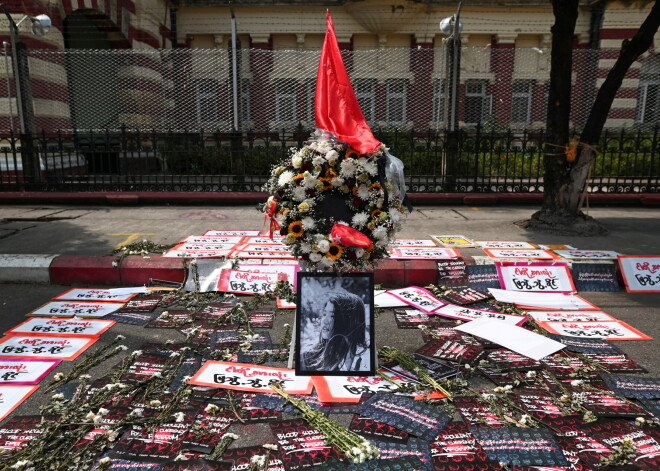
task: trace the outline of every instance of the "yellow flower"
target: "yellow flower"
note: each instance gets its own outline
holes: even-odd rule
[[[362,182],[367,182],[368,180],[368,175],[363,173],[358,176],[358,180]]]
[[[315,187],[316,190],[319,191],[323,191],[324,189],[324,182],[319,180],[316,184]]]
[[[359,154],[360,155],[356,150],[349,148],[346,153],[345,156],[347,158],[359,158]]]
[[[301,237],[304,233],[304,232],[301,221],[295,221],[288,225],[288,232],[296,237]]]
[[[386,220],[388,217],[388,213],[386,212],[382,212],[379,214],[379,218],[382,220]]]
[[[285,239],[285,243],[288,245],[291,245],[296,241],[297,237],[297,236],[292,233],[288,233]]]
[[[314,167],[314,170],[317,174],[321,172],[322,171],[322,167],[319,165],[318,165]]]
[[[329,248],[326,254],[327,257],[333,260],[337,260],[341,257],[343,253],[343,249],[341,245],[334,243],[330,243]]]
[[[343,193],[349,193],[351,191],[347,185],[342,185],[340,188]]]
[[[309,211],[310,208],[309,203],[305,202],[303,202],[298,205],[298,209],[301,213],[305,213]]]
[[[332,158],[328,159],[328,164],[331,166],[335,166],[337,162],[337,159],[335,158]]]

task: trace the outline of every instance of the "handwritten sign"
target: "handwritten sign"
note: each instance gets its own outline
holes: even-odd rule
[[[73,288],[53,298],[53,300],[60,301],[64,300],[73,301],[99,301],[125,303],[135,296],[137,293],[114,292],[110,289],[89,289]]]
[[[362,394],[373,394],[379,392],[386,392],[394,390],[398,387],[380,376],[313,376],[312,381],[318,397],[321,402],[326,402],[331,403],[338,402],[359,403]],[[382,372],[382,374],[394,380],[403,384],[407,384],[411,382],[409,378],[389,372]]]
[[[98,318],[112,313],[122,308],[125,304],[121,303],[95,303],[73,302],[67,301],[61,302],[58,301],[54,302],[49,302],[29,313],[28,316],[68,317]]]
[[[515,325],[522,325],[528,318],[524,316],[520,316],[469,308],[453,304],[447,304],[435,310],[432,314],[440,315],[445,317],[467,321],[485,318],[498,320]]]
[[[530,311],[529,314],[538,322],[578,322],[601,321],[616,321],[616,319],[603,311]]]
[[[566,259],[573,260],[616,260],[619,254],[615,251],[597,250],[555,250],[554,252],[562,257]]]
[[[286,279],[293,284],[294,292],[297,288],[297,278],[296,274],[300,271],[300,265],[294,262],[287,263],[278,261],[277,263],[256,264],[240,263],[240,270],[246,270],[257,273],[282,273],[286,275]]]
[[[278,281],[282,280],[287,281],[287,275],[283,273],[263,272],[257,272],[246,270],[242,270],[222,269],[217,288],[218,291],[243,294],[262,294],[268,291],[272,291]]]
[[[439,299],[426,289],[414,286],[404,288],[388,290],[385,292],[399,299],[403,302],[420,310],[426,313],[430,313],[443,306],[447,303]]]
[[[577,295],[571,295],[560,293],[537,293],[489,288],[488,290],[497,301],[514,304],[525,309],[554,310],[573,310],[592,309],[597,310],[597,307],[583,298]]]
[[[32,394],[40,386],[30,385],[4,385],[0,387],[0,421],[4,420],[9,414]]]
[[[86,337],[98,337],[116,323],[112,320],[88,319],[37,318],[39,317],[33,317],[6,332],[7,335],[30,335],[59,336],[66,335]]]
[[[438,247],[432,240],[416,239],[395,239],[391,245],[401,247]]]
[[[52,360],[18,359],[19,360],[0,359],[0,385],[24,385],[37,384],[51,372],[61,361],[60,359]]]
[[[166,258],[210,258],[229,257],[233,251],[230,249],[195,251],[178,250],[172,249],[166,253],[161,257]]]
[[[248,237],[244,238],[243,243],[250,245],[284,245],[284,236],[273,236],[273,238],[268,237],[264,237],[258,236],[260,237]]]
[[[501,287],[508,290],[536,292],[575,293],[576,290],[572,280],[569,268],[566,264],[536,263],[495,262],[497,269]]]
[[[23,336],[13,335],[0,338],[0,358],[25,358],[48,359],[74,360],[90,346],[98,340],[98,337],[75,337],[63,336],[59,337],[43,336]]]
[[[527,242],[509,241],[475,241],[475,245],[476,244],[484,249],[536,249],[537,247],[533,244]]]
[[[260,235],[260,230],[242,230],[244,231],[238,230],[209,230],[203,233],[204,236],[241,236],[239,237],[248,236],[256,236]]]
[[[574,337],[604,339],[609,340],[652,340],[652,338],[646,335],[629,325],[621,321],[596,321],[594,322],[540,322],[539,325],[548,331],[555,334]]]
[[[553,253],[549,251],[538,249],[495,249],[486,248],[482,249],[492,258],[514,258],[537,259],[559,259],[559,257]]]
[[[269,385],[275,382],[279,383],[284,390],[290,394],[297,394],[306,395],[311,393],[312,389],[311,377],[295,376],[295,370],[289,369],[277,368],[248,364],[213,361],[207,361],[197,373],[190,379],[189,383],[197,385],[253,392],[273,392]]]
[[[267,251],[260,251],[244,250],[242,251],[234,252],[234,256],[245,259],[272,259],[287,260],[291,260],[296,259],[291,252]]]
[[[430,235],[433,241],[438,245],[446,247],[475,247],[475,242],[461,235]]]
[[[174,250],[185,251],[218,251],[231,250],[234,246],[234,244],[220,244],[198,243],[182,243],[175,246]]]
[[[181,240],[181,243],[198,244],[235,244],[240,243],[244,238],[240,236],[201,236],[191,235]]]
[[[619,266],[623,275],[625,285],[628,292],[660,292],[660,255],[642,256],[625,256],[623,255],[618,257]]]
[[[460,258],[460,253],[452,248],[428,247],[390,247],[390,257],[394,259],[423,259],[427,260],[446,259],[451,259]]]

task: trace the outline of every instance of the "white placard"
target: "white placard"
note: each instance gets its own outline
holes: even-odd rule
[[[497,301],[511,303],[531,309],[552,310],[568,310],[599,309],[578,295],[570,295],[559,293],[536,293],[488,288],[489,291]]]
[[[166,258],[211,258],[228,257],[232,253],[231,249],[197,251],[173,250],[175,249],[169,251],[161,257]]]
[[[36,390],[40,386],[28,385],[23,386],[13,385],[6,386],[0,386],[0,421],[4,420],[7,416]]]
[[[241,236],[239,237],[248,236],[256,236],[260,235],[260,230],[242,230],[244,231],[238,230],[209,230],[205,232],[204,231],[203,236]]]
[[[619,254],[615,251],[595,250],[554,250],[555,253],[566,259],[573,260],[616,260]]]
[[[410,287],[388,290],[385,292],[399,299],[405,303],[418,309],[426,313],[431,313],[435,310],[447,304],[436,297],[428,290],[415,286],[410,286]]]
[[[275,236],[271,239],[270,237],[266,236],[262,236],[260,237],[246,237],[243,242],[249,245],[284,245],[283,240],[284,242],[284,236]]]
[[[242,241],[243,237],[239,236],[202,236],[192,235],[183,239],[180,243],[203,244],[236,244]]]
[[[399,247],[438,247],[432,240],[418,239],[395,239],[391,245]]]
[[[103,333],[115,324],[114,320],[91,319],[78,319],[50,318],[32,317],[6,332],[7,335],[36,335],[59,336],[65,335],[89,337],[97,337]]]
[[[64,336],[60,337],[46,336],[23,336],[13,335],[4,337],[0,339],[0,358],[25,358],[52,359],[73,360],[99,339],[97,337],[68,337]]]
[[[213,361],[207,361],[190,380],[189,384],[254,392],[273,392],[268,384],[274,380],[280,382],[284,390],[290,394],[310,394],[312,389],[311,377],[295,376],[295,370],[279,368],[266,367],[258,365]]]
[[[356,403],[360,401],[362,394],[366,393],[371,394],[379,392],[386,392],[395,390],[398,387],[380,376],[314,376],[312,379],[319,401],[328,403],[341,402]],[[402,376],[389,372],[383,371],[382,374],[402,384],[407,384],[412,381]]]
[[[538,292],[571,293],[576,292],[569,269],[565,263],[556,264],[537,262],[528,263],[512,262],[494,262],[497,268],[500,284],[504,289],[518,291]]]
[[[408,306],[408,304],[396,297],[388,293],[384,290],[375,290],[374,303],[375,307],[380,308],[403,307]]]
[[[487,319],[479,319],[456,327],[455,329],[475,336],[480,337],[505,347],[515,352],[538,361],[539,360],[564,348],[566,346],[561,343],[517,326],[505,323],[497,320]]]
[[[543,322],[539,323],[540,326],[552,333],[567,336],[583,338],[592,338],[612,340],[651,340],[651,338],[626,323],[619,321],[598,321],[596,322]]]
[[[179,244],[172,249],[177,251],[184,252],[209,251],[229,251],[236,245],[231,243],[227,244],[221,244],[199,243],[186,243],[188,242]]]
[[[435,310],[432,314],[467,321],[471,321],[479,319],[493,319],[516,325],[522,325],[527,319],[527,317],[487,311],[483,310],[473,309],[463,306],[456,305],[450,303]]]
[[[534,318],[538,322],[577,322],[600,321],[607,321],[616,320],[615,318],[602,311],[529,311],[529,315]]]
[[[394,247],[394,246],[389,249],[391,259],[417,259],[426,260],[449,259],[459,258],[460,254],[454,248],[428,247]]]
[[[53,300],[83,301],[120,302],[124,303],[130,300],[137,293],[131,292],[114,292],[110,289],[87,289],[73,288],[53,298]]]
[[[550,251],[539,249],[498,249],[484,248],[483,250],[492,258],[510,258],[531,259],[550,260],[560,258]]]
[[[0,385],[20,384],[22,385],[33,384],[37,384],[62,361],[58,359],[54,360],[15,359],[0,359]]]
[[[277,244],[244,244],[236,247],[237,252],[268,252],[283,253],[290,254],[291,250],[289,246]]]
[[[297,274],[300,270],[300,265],[291,263],[287,264],[283,263],[263,264],[246,264],[242,263],[238,266],[240,270],[246,270],[257,273],[282,273],[286,274],[288,280],[293,286],[295,292],[297,289]]]
[[[496,249],[534,249],[537,247],[532,244],[527,242],[509,241],[475,241],[475,244],[483,248]]]
[[[625,285],[628,292],[660,292],[660,255],[653,255],[651,256],[619,256],[618,259],[620,268],[623,275]]]
[[[256,272],[249,270],[242,270],[222,269],[219,281],[217,287],[217,291],[241,294],[262,294],[273,290],[278,281],[282,280],[286,281],[288,276],[284,273],[272,272]]]
[[[47,303],[28,314],[30,316],[70,317],[97,318],[110,314],[122,308],[125,305],[121,303],[105,303],[101,302],[93,303],[66,301],[53,301]]]

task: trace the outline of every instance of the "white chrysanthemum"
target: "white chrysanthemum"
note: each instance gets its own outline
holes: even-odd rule
[[[319,180],[315,177],[307,172],[305,172],[305,175],[303,179],[303,186],[306,188],[310,189],[315,188]]]
[[[327,160],[334,158],[336,158],[335,159],[339,157],[339,155],[336,150],[332,149],[333,150],[328,151],[325,156]]]
[[[287,170],[287,171],[282,172],[278,178],[278,185],[281,187],[289,184],[293,181],[294,173],[292,172]]]
[[[173,416],[175,420],[175,422],[180,423],[184,421],[185,419],[185,414],[182,412],[177,412],[173,414]]]
[[[331,267],[335,262],[336,261],[328,257],[324,256],[320,261],[320,264],[325,267]]]
[[[305,217],[301,220],[303,227],[304,230],[310,230],[314,229],[316,225],[316,221],[311,217],[307,216],[309,217]]]
[[[300,244],[300,249],[302,253],[310,253],[311,251],[311,244],[307,242]],[[304,226],[304,223],[303,224]]]
[[[393,210],[389,212],[389,216],[393,223],[395,223],[395,224],[399,222],[401,217],[401,213],[397,210]]]
[[[377,165],[374,160],[366,160],[363,162],[361,162],[363,168],[368,174],[373,176],[377,175],[378,171],[377,169]]]
[[[300,168],[303,162],[303,158],[299,155],[297,155],[292,158],[292,166],[295,168]]]
[[[312,262],[317,263],[322,259],[322,255],[318,253],[312,253],[311,255],[310,253],[309,260]]]
[[[344,179],[340,177],[335,177],[337,178],[332,178],[331,183],[331,185],[335,188],[341,187],[345,182],[345,180]]]
[[[316,155],[312,160],[312,164],[315,166],[321,166],[325,163],[325,159],[324,157],[320,155]]]
[[[387,228],[383,226],[378,226],[380,227],[375,228],[372,232],[373,237],[379,240],[386,240],[388,236],[387,229]]]
[[[317,150],[319,152],[325,154],[331,150],[332,150],[332,143],[326,140],[323,140],[318,143]]]
[[[362,258],[364,255],[365,251],[364,249],[360,247],[356,247],[355,250],[355,254],[357,258]]]
[[[367,186],[365,185],[360,185],[357,192],[357,196],[363,200],[367,200],[369,196],[369,191]]]
[[[296,187],[293,191],[293,199],[296,201],[303,201],[306,197],[306,189],[303,187]]]
[[[365,226],[367,223],[369,219],[369,215],[365,212],[361,212],[355,214],[352,219],[352,223],[353,227],[359,229]]]
[[[326,253],[329,249],[330,248],[329,241],[325,239],[321,240],[317,243],[317,244],[319,248],[319,251],[323,253]]]
[[[340,167],[340,175],[345,178],[350,178],[355,174],[356,168],[356,164],[354,160],[349,158],[350,159],[345,159],[341,162]]]
[[[317,245],[321,240],[325,240],[325,235],[321,234],[314,234],[314,241]]]

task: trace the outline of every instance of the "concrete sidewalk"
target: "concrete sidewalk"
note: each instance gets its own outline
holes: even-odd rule
[[[153,257],[129,256],[116,266],[112,250],[126,244],[144,239],[161,244],[172,245],[189,235],[199,235],[208,230],[264,230],[263,216],[253,205],[155,207],[24,205],[14,206],[2,205],[0,212],[0,282],[47,283],[73,285],[132,285],[146,283],[150,278],[183,281],[184,269],[182,260]],[[594,207],[589,212],[609,229],[609,235],[598,237],[573,237],[528,232],[512,223],[530,217],[537,207],[531,206],[419,206],[408,216],[398,238],[427,238],[432,234],[460,234],[476,240],[503,240],[526,241],[543,244],[570,244],[580,249],[611,250],[630,255],[645,255],[660,254],[660,209],[635,207]],[[387,260],[382,263],[376,273],[376,281],[387,285],[394,284],[403,285],[436,283],[437,271],[433,261],[407,261]],[[485,255],[480,249],[462,249],[461,253],[470,264],[472,257]]]

